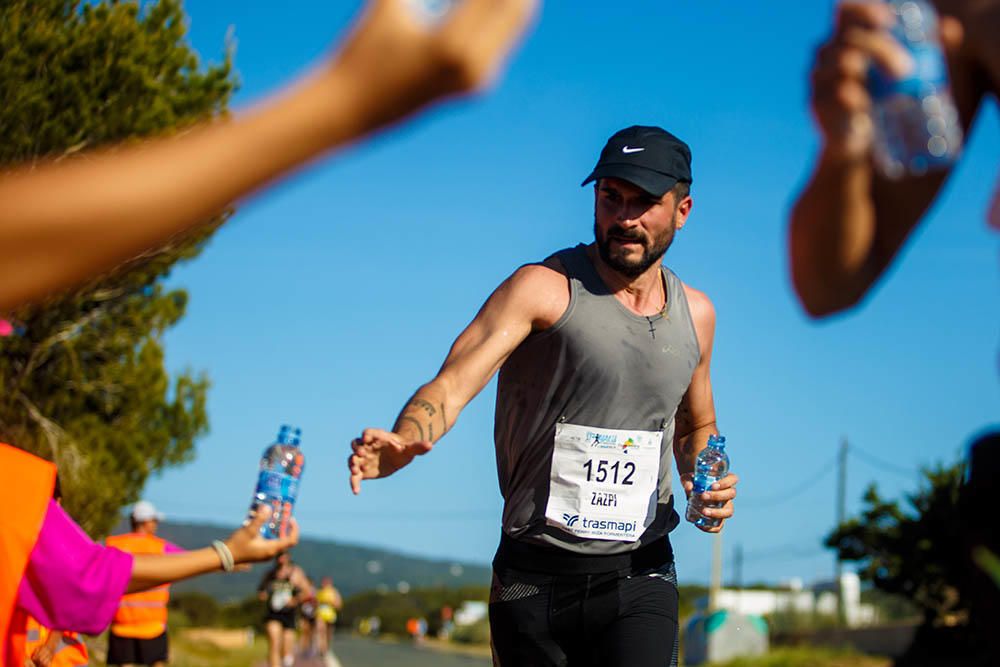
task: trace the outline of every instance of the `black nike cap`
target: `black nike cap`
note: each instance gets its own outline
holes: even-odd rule
[[[637,125],[620,130],[609,139],[602,151],[596,166],[581,186],[601,178],[618,178],[629,182],[660,198],[678,182],[692,183],[691,170],[691,152],[689,146],[674,135],[659,127]]]

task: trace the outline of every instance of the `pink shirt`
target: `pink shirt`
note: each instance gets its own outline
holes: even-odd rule
[[[32,552],[18,592],[17,606],[48,628],[98,634],[109,625],[131,578],[133,556],[115,548],[105,547],[94,543],[57,503],[50,501],[36,544]],[[164,551],[169,553],[183,550],[168,542]]]

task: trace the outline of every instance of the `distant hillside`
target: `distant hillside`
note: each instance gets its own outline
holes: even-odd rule
[[[404,555],[380,549],[313,539],[302,539],[293,552],[293,558],[318,583],[320,577],[327,575],[332,576],[336,585],[345,596],[381,587],[396,590],[401,581],[413,588],[441,586],[453,587],[465,585],[490,585],[490,568],[481,564],[456,563],[452,561],[439,561]],[[176,584],[173,591],[201,591],[223,601],[241,599],[253,593],[268,565],[259,563],[250,572],[208,575]],[[160,536],[185,548],[199,548],[209,545],[211,541],[228,535],[233,529],[216,525],[163,522],[158,530]],[[114,532],[126,532],[129,526],[123,520]]]

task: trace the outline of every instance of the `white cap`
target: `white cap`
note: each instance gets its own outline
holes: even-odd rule
[[[164,519],[164,515],[156,510],[155,506],[151,502],[144,500],[140,500],[133,505],[131,515],[132,521],[141,522],[152,520],[161,521]]]

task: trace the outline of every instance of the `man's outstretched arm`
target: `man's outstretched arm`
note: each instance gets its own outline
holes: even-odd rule
[[[234,119],[205,123],[179,136],[11,171],[0,179],[0,312],[85,281],[215,216],[229,204],[320,155],[394,123],[435,102],[480,88],[494,76],[508,50],[527,24],[536,0],[463,0],[437,27],[419,21],[406,0],[370,0],[366,12],[333,58],[283,94]]]
[[[401,411],[391,431],[369,428],[352,442],[352,453],[348,461],[352,491],[359,493],[362,480],[387,476],[411,462],[415,456],[424,454],[453,426],[460,412],[485,386],[512,352],[532,331],[547,328],[560,317],[569,300],[565,276],[554,269],[539,265],[529,265],[519,269],[494,292],[475,318],[456,340],[440,370],[433,380],[419,388]]]

